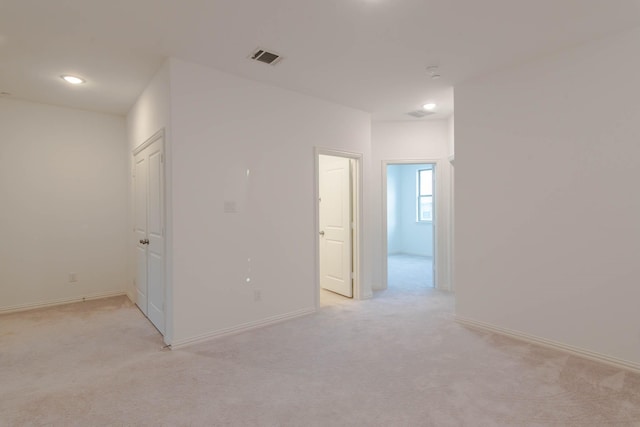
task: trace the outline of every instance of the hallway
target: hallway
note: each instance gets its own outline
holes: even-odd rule
[[[428,257],[400,254],[388,255],[388,288],[393,289],[410,291],[434,287],[433,268],[433,257]]]

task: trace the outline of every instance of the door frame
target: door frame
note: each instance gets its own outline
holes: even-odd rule
[[[169,231],[167,209],[167,164],[168,164],[166,133],[164,128],[162,128],[132,150],[132,177],[131,188],[132,194],[131,209],[132,221],[134,221],[135,197],[135,157],[141,152],[157,141],[161,139],[162,154],[163,158],[162,177],[162,189],[161,193],[162,203],[163,229],[163,254],[162,271],[164,283],[164,330],[163,339],[166,345],[170,345],[172,334],[172,303],[170,297],[172,294],[171,289],[171,284],[167,274],[168,258],[171,255],[167,253]],[[135,232],[135,225],[132,225],[132,231]],[[132,262],[136,262],[134,257]],[[135,273],[133,279],[135,281]],[[154,324],[149,320],[152,325]],[[132,272],[135,272],[134,268]]]
[[[439,225],[439,213],[442,209],[438,200],[442,187],[443,161],[438,159],[412,159],[408,160],[382,160],[382,247],[383,251],[382,262],[382,289],[388,289],[388,234],[387,201],[387,166],[392,165],[406,165],[429,164],[433,165],[434,175],[433,201],[434,205],[432,225],[433,229],[433,269],[434,289],[440,289],[440,272],[438,266],[438,261],[442,255],[439,249],[440,235],[442,231]]]
[[[354,277],[353,280],[353,299],[364,299],[362,287],[362,259],[361,255],[362,241],[363,190],[362,192],[363,173],[362,162],[363,154],[320,147],[314,147],[314,226],[315,262],[314,293],[316,311],[320,308],[320,239],[319,234],[320,230],[319,221],[319,183],[320,179],[319,160],[319,156],[323,155],[346,158],[354,161],[354,167],[351,173],[352,177],[351,194],[353,206],[353,210],[354,234],[352,242],[352,261]]]

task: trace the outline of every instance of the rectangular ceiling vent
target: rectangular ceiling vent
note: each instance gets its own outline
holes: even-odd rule
[[[406,113],[409,115],[416,118],[422,118],[435,113],[431,111],[419,110],[415,110],[417,111],[413,111]]]
[[[275,53],[264,50],[264,49],[259,48],[253,52],[250,57],[251,59],[271,65],[276,65],[282,58],[281,56]]]

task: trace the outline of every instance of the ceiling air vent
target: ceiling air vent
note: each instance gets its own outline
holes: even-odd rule
[[[277,64],[282,58],[281,56],[275,53],[264,50],[264,49],[259,48],[253,52],[250,57],[251,59],[271,65]]]
[[[435,113],[431,111],[419,110],[415,110],[417,111],[413,111],[406,113],[409,115],[416,118],[422,118],[433,114]]]

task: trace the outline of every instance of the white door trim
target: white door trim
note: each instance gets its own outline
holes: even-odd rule
[[[353,293],[353,299],[362,299],[366,297],[363,293],[362,286],[362,259],[361,254],[362,242],[363,190],[362,192],[363,173],[362,162],[363,154],[343,151],[320,147],[314,147],[314,163],[315,167],[314,186],[314,233],[315,255],[315,263],[314,294],[316,311],[320,306],[320,274],[319,261],[320,255],[319,248],[320,244],[319,235],[319,156],[324,155],[348,158],[354,160],[355,169],[353,173],[354,180],[353,185],[353,189],[354,213],[353,217],[354,223],[354,235],[352,252],[353,254],[353,268],[354,274]]]
[[[165,137],[165,133],[164,129],[161,129],[154,134],[149,138],[141,144],[136,147],[132,150],[133,156],[137,155],[140,152],[152,144],[159,139]],[[164,152],[164,148],[165,148],[163,143],[163,154]]]
[[[443,161],[439,159],[412,159],[408,160],[382,160],[382,248],[383,250],[381,263],[382,267],[382,289],[388,289],[388,269],[387,204],[387,166],[391,165],[432,164],[435,171],[435,185],[433,199],[435,208],[433,212],[433,224],[434,232],[433,251],[434,255],[433,259],[434,285],[435,289],[440,289],[440,274],[438,266],[438,261],[442,255],[439,249],[439,242],[441,238],[442,228],[439,224],[438,216],[441,209],[439,200],[442,188],[442,179]]]

